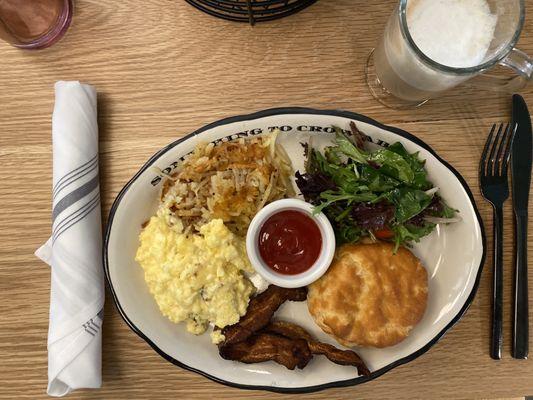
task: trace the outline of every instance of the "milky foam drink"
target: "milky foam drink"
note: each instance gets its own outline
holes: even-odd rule
[[[473,67],[483,64],[493,38],[498,16],[492,14],[487,0],[410,0],[407,6],[407,27],[418,49],[433,61],[446,66],[458,68]],[[468,79],[471,75],[458,76],[446,72],[439,68],[430,67],[417,57],[402,36],[397,18],[391,18],[382,40],[375,53],[375,69],[382,83],[393,95],[408,100],[418,100],[422,98],[429,98],[441,91],[448,89]]]

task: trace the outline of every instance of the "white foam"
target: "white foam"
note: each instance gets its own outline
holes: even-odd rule
[[[441,64],[453,67],[473,67],[482,63],[488,51],[493,38],[497,20],[497,15],[492,14],[489,5],[486,0],[413,0],[409,2],[407,13],[407,21],[411,35],[414,41],[423,53],[433,60]]]

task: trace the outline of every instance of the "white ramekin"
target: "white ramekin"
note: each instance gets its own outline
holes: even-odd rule
[[[335,238],[333,229],[327,217],[322,213],[313,216],[313,206],[310,204],[298,199],[283,199],[271,203],[259,211],[251,222],[247,232],[246,243],[247,253],[251,263],[257,273],[269,282],[278,286],[288,288],[302,287],[308,285],[321,277],[328,269],[333,259],[335,251]],[[322,248],[319,257],[316,261],[308,270],[296,275],[287,275],[278,273],[267,266],[260,255],[258,238],[261,228],[268,218],[275,214],[285,210],[295,210],[303,212],[313,218],[319,228],[322,238]]]

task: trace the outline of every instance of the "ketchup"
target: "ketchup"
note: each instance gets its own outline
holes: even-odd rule
[[[322,246],[322,236],[319,228],[315,221],[309,216],[302,212],[294,210],[286,210],[275,214],[267,219],[261,228],[259,235],[259,251],[263,260],[269,268],[281,274],[292,275],[298,274],[306,271],[314,264],[319,257]]]

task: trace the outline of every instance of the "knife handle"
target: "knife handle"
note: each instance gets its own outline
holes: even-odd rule
[[[515,214],[516,222],[515,253],[516,254],[515,277],[514,320],[512,356],[517,359],[527,359],[528,355],[528,283],[527,242],[527,224],[528,218],[527,213]]]
[[[503,336],[503,216],[502,205],[498,206],[494,206],[493,221],[494,234],[493,239],[493,248],[494,252],[493,263],[493,290],[492,313],[492,329],[490,349],[490,357],[496,360],[501,359]]]

